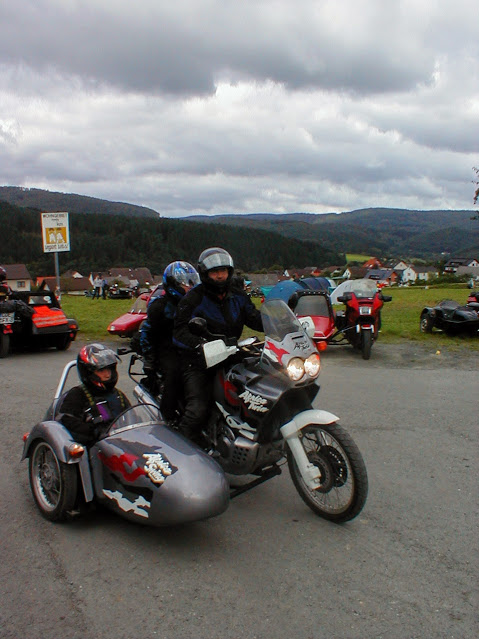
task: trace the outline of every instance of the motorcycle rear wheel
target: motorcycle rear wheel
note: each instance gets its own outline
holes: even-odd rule
[[[29,458],[29,475],[30,485],[35,502],[42,515],[50,521],[64,521],[67,517],[69,511],[73,510],[77,498],[78,482],[76,466],[60,462],[52,447],[46,441],[40,440],[34,446]]]
[[[372,338],[372,332],[368,330],[363,330],[361,333],[361,347],[362,357],[365,361],[370,359],[372,344],[373,339]]]
[[[349,521],[358,515],[364,507],[368,492],[368,480],[366,468],[360,451],[348,433],[336,423],[326,425],[312,424],[303,428],[301,441],[310,462],[321,469],[321,483],[319,489],[311,490],[303,479],[293,456],[288,447],[287,460],[290,473],[296,489],[303,500],[313,512],[325,519],[339,523]]]

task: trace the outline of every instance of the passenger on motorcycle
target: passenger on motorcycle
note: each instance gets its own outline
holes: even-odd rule
[[[198,268],[201,284],[187,294],[179,303],[174,324],[173,341],[179,352],[183,379],[183,388],[185,407],[180,423],[180,431],[191,439],[198,441],[200,428],[205,425],[211,404],[214,369],[206,369],[200,347],[206,338],[191,333],[188,323],[194,317],[206,319],[208,331],[213,334],[239,339],[245,324],[254,330],[263,331],[261,315],[244,291],[231,286],[234,270],[233,260],[228,252],[221,248],[213,247],[203,251],[199,257]]]
[[[12,290],[8,284],[7,279],[7,274],[4,268],[0,266],[0,301],[4,301],[7,297],[11,297],[12,293]]]
[[[59,421],[69,430],[76,441],[82,444],[89,444],[94,443],[120,413],[130,406],[130,402],[121,390],[115,388],[118,378],[117,367],[118,357],[114,351],[98,343],[94,343],[84,346],[77,357],[77,371],[82,384],[72,388],[60,399],[55,412],[55,418]]]
[[[143,357],[148,389],[156,395],[159,391],[157,384],[157,371],[162,375],[163,389],[160,405],[161,413],[167,422],[174,421],[177,417],[177,409],[178,401],[181,395],[181,374],[177,352],[172,343],[174,318],[176,313],[177,305],[184,295],[200,282],[198,273],[192,265],[183,261],[176,261],[169,264],[164,271],[163,280],[165,295],[153,298],[147,308],[147,318],[143,324],[140,333],[140,346]]]

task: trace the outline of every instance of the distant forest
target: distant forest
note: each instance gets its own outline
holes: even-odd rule
[[[346,262],[344,254],[325,248],[319,242],[290,238],[267,230],[171,219],[92,213],[87,214],[69,212],[71,252],[59,252],[60,272],[74,268],[83,274],[115,267],[148,267],[153,274],[161,274],[168,263],[177,259],[183,259],[195,265],[201,251],[210,246],[221,246],[232,254],[237,269],[247,273],[278,266],[283,268],[340,265]],[[0,200],[0,223],[2,231],[2,244],[0,250],[0,263],[26,263],[32,277],[54,273],[53,255],[43,253],[40,210],[20,207]]]

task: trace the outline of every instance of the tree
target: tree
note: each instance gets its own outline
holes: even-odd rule
[[[479,199],[479,181],[475,180],[473,182],[476,186],[478,188],[476,188],[473,200],[473,204],[477,204]],[[476,177],[479,177],[479,168],[475,167],[473,167],[473,171],[476,173]],[[479,214],[477,214],[471,219],[475,219],[479,220]]]

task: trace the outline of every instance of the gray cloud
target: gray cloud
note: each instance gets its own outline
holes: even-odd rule
[[[479,80],[475,4],[470,0],[451,3],[428,0],[389,2],[378,0],[327,2],[277,0],[271,1],[180,0],[174,3],[150,0],[134,4],[121,0],[23,0],[0,7],[0,158],[4,183],[80,193],[143,204],[167,215],[183,215],[198,211],[209,213],[266,211],[279,212],[348,210],[365,206],[399,206],[410,208],[472,208],[472,166],[479,164]]]

